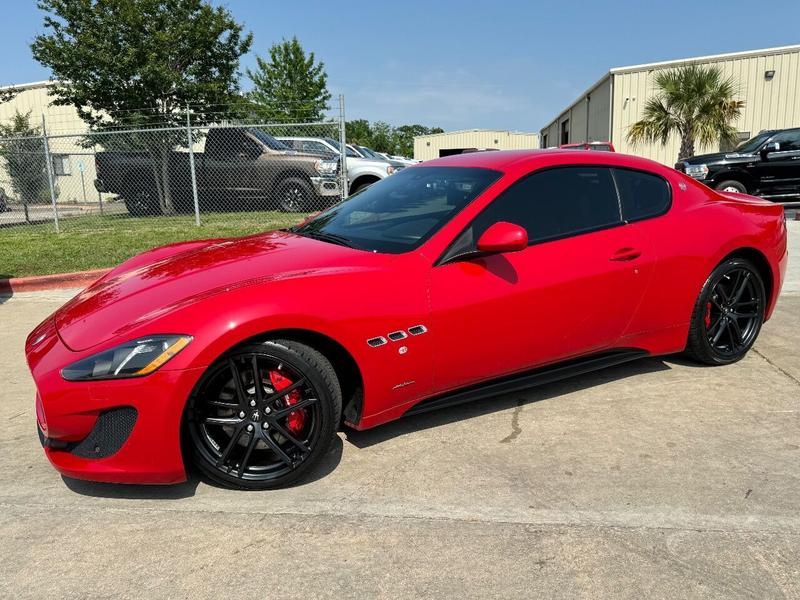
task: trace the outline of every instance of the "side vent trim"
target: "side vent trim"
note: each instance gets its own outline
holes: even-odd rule
[[[377,337],[371,338],[367,340],[367,344],[371,347],[378,347],[386,344],[387,340],[382,335]]]
[[[423,325],[416,325],[409,328],[408,331],[411,335],[415,336],[423,334],[427,332],[427,328]]]
[[[408,337],[408,335],[404,330],[400,330],[389,333],[388,336],[389,340],[394,341],[399,341]]]

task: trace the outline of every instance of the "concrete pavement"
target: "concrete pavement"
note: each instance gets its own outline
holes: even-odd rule
[[[25,333],[69,296],[20,295],[0,305],[0,358],[7,387],[0,414],[0,541],[0,597],[157,597],[418,598],[644,597],[799,598],[800,590],[800,272],[795,261],[776,315],[764,328],[754,351],[736,366],[706,369],[675,357],[648,359],[545,387],[407,419],[371,431],[343,433],[316,478],[289,490],[259,493],[225,491],[195,480],[169,488],[112,486],[62,480],[45,460],[34,431],[33,386],[21,355]],[[800,223],[790,223],[794,257],[800,250]]]

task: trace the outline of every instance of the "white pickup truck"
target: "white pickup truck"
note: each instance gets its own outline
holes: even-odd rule
[[[403,168],[403,166],[382,160],[362,158],[348,146],[346,162],[349,186],[349,195],[382,179]],[[277,139],[293,149],[306,154],[315,154],[325,158],[339,157],[340,152],[339,142],[332,138],[318,137],[304,137],[276,136]]]

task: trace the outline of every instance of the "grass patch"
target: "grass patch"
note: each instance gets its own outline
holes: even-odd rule
[[[305,215],[270,211],[260,212],[203,214],[201,227],[195,226],[193,215],[136,218],[125,215],[64,218],[61,222],[62,233],[55,234],[52,223],[36,225],[22,225],[0,228],[0,278],[50,274],[112,267],[137,254],[154,247],[174,242],[198,239],[239,236],[286,227],[298,223]]]

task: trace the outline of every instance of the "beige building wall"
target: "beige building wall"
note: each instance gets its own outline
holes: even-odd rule
[[[45,119],[49,140],[49,147],[54,167],[54,179],[57,190],[57,201],[70,203],[97,202],[98,196],[93,183],[96,177],[93,152],[91,148],[83,148],[80,144],[87,127],[79,117],[74,107],[50,105],[52,98],[48,93],[51,86],[50,81],[4,87],[3,90],[13,89],[18,93],[10,100],[0,104],[0,122],[4,125],[9,124],[15,113],[30,114],[30,124],[41,129],[43,114]],[[16,200],[12,184],[0,160],[0,185],[12,200]]]
[[[680,144],[678,136],[673,136],[666,145],[650,144],[634,147],[626,139],[630,126],[641,118],[646,100],[654,95],[653,78],[658,71],[687,64],[714,65],[720,67],[725,75],[733,78],[738,87],[738,98],[746,102],[740,117],[734,125],[739,132],[750,137],[765,129],[778,129],[800,126],[800,45],[789,48],[774,49],[716,57],[704,58],[612,70],[614,81],[614,105],[612,138],[618,151],[644,156],[669,165],[676,163]],[[706,147],[697,147],[696,154],[720,151],[719,143]],[[774,71],[774,76],[770,80],[765,77],[766,71]]]
[[[520,149],[533,149],[539,147],[539,134],[501,130],[483,130],[475,129],[420,136],[414,138],[414,160],[429,160],[440,157],[440,150],[466,149],[470,148],[507,150]]]
[[[800,126],[800,45],[686,59],[611,69],[605,76],[541,131],[543,146],[559,146],[561,125],[568,118],[570,122],[569,142],[611,140],[617,151],[646,157],[671,166],[677,161],[680,144],[678,136],[674,135],[665,146],[658,144],[642,144],[635,147],[626,141],[630,126],[643,117],[644,104],[655,92],[653,82],[655,74],[660,70],[675,68],[689,64],[715,65],[720,67],[725,75],[733,78],[738,88],[738,97],[746,103],[740,117],[734,125],[742,136],[750,137],[765,129],[777,129]],[[696,147],[696,153],[719,151],[719,143],[706,147]],[[587,94],[589,99],[587,136],[585,107]],[[764,76],[767,71],[775,71],[771,79]]]

